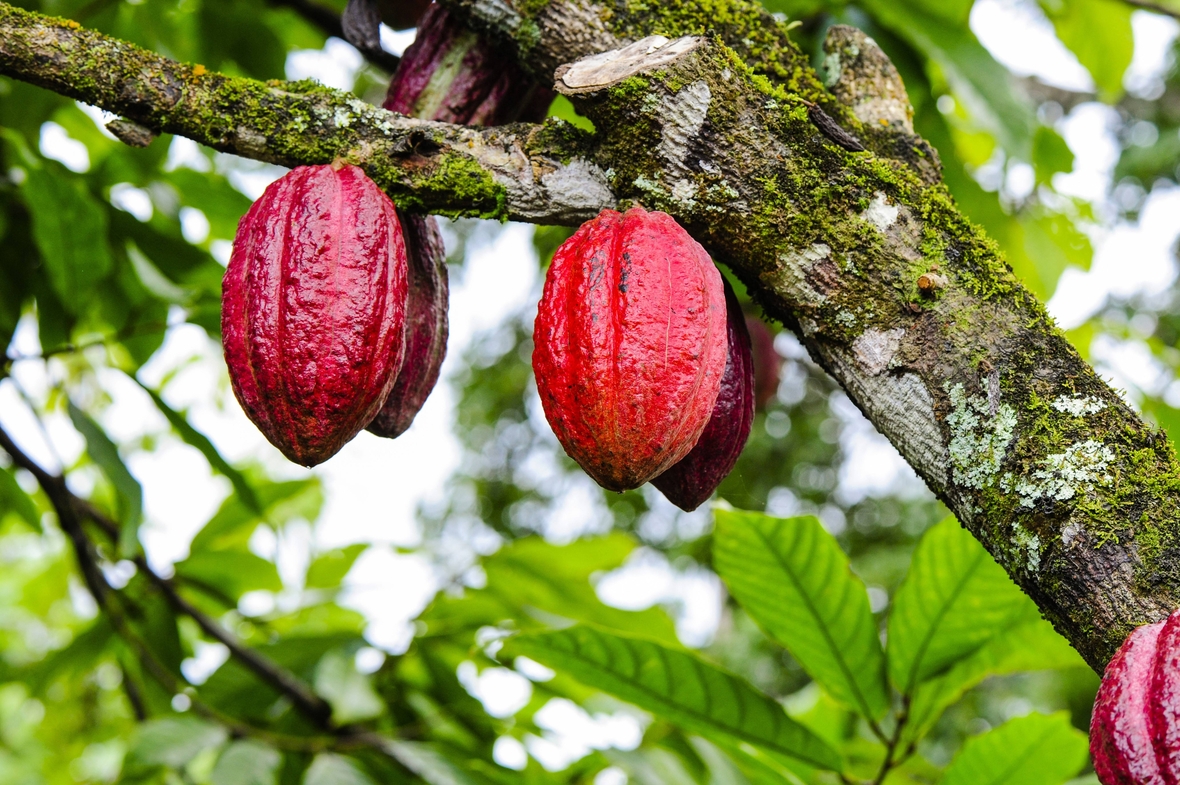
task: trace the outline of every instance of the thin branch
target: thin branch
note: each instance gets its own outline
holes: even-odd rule
[[[1174,18],[1180,21],[1180,9],[1174,8],[1152,0],[1123,0],[1124,3],[1133,7],[1149,11]]]
[[[352,95],[311,82],[263,82],[208,72],[201,66],[189,66],[66,21],[24,11],[0,1],[0,72],[116,113],[154,131],[181,135],[221,151],[287,166],[330,163],[339,157],[361,166],[402,207],[443,214],[504,218],[559,224],[579,223],[615,202],[603,173],[583,158],[588,135],[566,128],[555,134],[542,126],[520,125],[481,129],[409,118],[366,104]]]

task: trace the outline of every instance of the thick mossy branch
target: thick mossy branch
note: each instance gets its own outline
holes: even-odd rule
[[[133,45],[82,28],[75,22],[47,17],[0,3],[0,73],[27,81],[126,117],[142,128],[185,136],[218,150],[283,165],[324,164],[340,157],[361,166],[401,206],[435,213],[569,223],[585,219],[613,202],[600,173],[579,157],[586,135],[568,127],[521,125],[479,130],[396,115],[365,103],[351,95],[310,82],[263,82],[208,72],[203,66],[178,63]]]
[[[698,39],[644,39],[610,57],[595,57],[558,71],[558,87],[605,132],[593,159],[608,173],[615,194],[673,214],[719,259],[733,268],[768,312],[799,332],[813,357],[831,372],[876,425],[1096,668],[1101,668],[1132,626],[1161,617],[1178,605],[1177,522],[1180,518],[1180,471],[1167,438],[1142,422],[1072,349],[1037,299],[1021,286],[991,240],[961,216],[942,184],[930,184],[931,169],[843,148],[822,131],[806,101],[756,75],[721,42]]]

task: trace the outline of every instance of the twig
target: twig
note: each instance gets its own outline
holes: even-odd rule
[[[1150,0],[1123,0],[1124,3],[1131,6],[1171,17],[1180,20],[1180,9],[1172,8],[1161,3]]]

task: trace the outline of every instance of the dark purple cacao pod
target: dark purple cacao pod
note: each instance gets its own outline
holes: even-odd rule
[[[727,311],[727,358],[719,393],[707,425],[692,450],[680,461],[651,481],[671,502],[685,511],[692,511],[708,499],[733,468],[748,438],[754,417],[755,399],[755,379],[750,336],[747,329],[745,316],[729,282],[723,278]]]
[[[428,216],[402,215],[401,222],[407,247],[409,286],[405,334],[405,356],[400,371],[380,411],[367,427],[371,433],[393,439],[407,430],[437,382],[446,351],[448,331],[448,286],[445,249],[434,218]]]
[[[245,412],[268,439],[292,461],[311,467],[332,456],[373,418],[387,396],[402,364],[407,297],[407,259],[402,233],[393,203],[357,166],[338,164],[296,168],[269,186],[240,222],[223,284],[222,334],[232,387]]]
[[[721,277],[704,249],[668,215],[635,207],[622,214],[608,209],[584,225],[558,249],[549,268],[534,328],[533,368],[546,417],[566,452],[603,487],[617,492],[637,487],[681,460],[694,446],[713,412],[726,362],[726,309]]]
[[[1142,626],[1133,631],[1107,666],[1095,701],[1090,728],[1090,743],[1096,774],[1105,785],[1175,785],[1180,782],[1180,610],[1161,622]]]

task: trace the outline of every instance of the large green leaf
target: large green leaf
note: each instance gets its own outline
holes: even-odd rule
[[[86,441],[88,454],[101,469],[115,489],[120,501],[121,528],[119,545],[121,556],[133,555],[139,548],[138,539],[138,529],[141,522],[143,497],[142,488],[123,462],[115,445],[98,424],[70,401],[67,408],[72,423]]]
[[[1071,725],[1068,713],[1061,712],[1053,715],[1032,714],[1011,720],[992,730],[968,740],[947,769],[942,780],[942,785],[1059,785],[1077,774],[1086,761],[1088,748],[1086,735]]]
[[[918,685],[912,699],[904,738],[909,741],[917,740],[930,731],[946,709],[958,700],[969,689],[991,676],[1025,671],[1075,667],[1086,668],[1084,661],[1038,612],[1031,602],[1011,620],[1010,626],[997,632],[988,642],[941,674]]]
[[[864,583],[851,573],[847,557],[817,519],[811,516],[783,519],[752,512],[717,509],[713,565],[737,601],[771,637],[787,648],[803,667],[828,692],[869,718],[878,718],[888,709],[889,701],[884,675],[884,658]]]
[[[95,294],[95,285],[109,274],[112,268],[112,258],[108,244],[106,211],[87,190],[82,179],[71,175],[60,165],[48,162],[43,166],[29,169],[22,193],[32,221],[33,235],[44,261],[51,285],[63,304],[74,313],[82,313]]]
[[[224,501],[217,512],[194,537],[189,549],[194,553],[204,550],[226,550],[247,544],[257,525],[265,521],[277,527],[296,517],[313,522],[318,515],[323,502],[322,488],[318,478],[311,478],[281,482],[255,481],[251,483],[262,510],[261,514],[238,495],[232,495]]]
[[[356,670],[354,659],[347,650],[337,649],[325,655],[317,665],[314,684],[316,692],[331,704],[333,721],[341,725],[377,717],[385,711],[385,704],[373,689],[370,677]]]
[[[888,627],[888,659],[890,680],[904,694],[911,694],[918,683],[973,651],[1006,627],[1010,618],[1030,601],[970,533],[963,529],[952,516],[925,532],[914,553],[909,572],[894,597]]]
[[[956,25],[910,3],[893,0],[865,0],[864,6],[884,25],[905,39],[939,67],[956,96],[966,107],[973,120],[996,137],[1005,150],[1023,160],[1030,160],[1035,121],[1032,103],[1016,89],[1011,74],[980,43],[963,19]]]
[[[210,785],[275,785],[281,760],[281,754],[276,750],[260,742],[251,740],[241,740],[231,744],[222,752],[210,776]]]
[[[525,656],[695,732],[743,742],[828,770],[840,770],[840,755],[810,731],[789,718],[780,705],[739,678],[702,661],[695,655],[647,640],[620,636],[587,626],[578,626],[559,631],[519,636],[508,641],[501,652],[505,657]]]
[[[1133,9],[1130,4],[1116,0],[1040,0],[1040,4],[1052,21],[1058,37],[1078,58],[1091,74],[1102,98],[1110,102],[1116,101],[1123,92],[1123,76],[1132,59],[1134,44],[1131,21]]]

